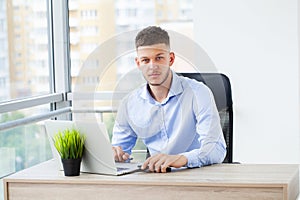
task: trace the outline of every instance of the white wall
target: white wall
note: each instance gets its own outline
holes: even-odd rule
[[[244,163],[299,163],[300,159],[299,108],[299,66],[297,14],[298,10],[297,0],[209,0],[194,0],[195,15],[194,24],[196,42],[205,50],[214,62],[218,70],[228,75],[232,83],[234,106],[234,160]]]

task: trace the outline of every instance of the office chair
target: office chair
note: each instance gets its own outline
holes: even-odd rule
[[[232,154],[233,156],[233,116],[232,97],[231,86],[229,78],[225,75],[220,73],[177,73],[179,75],[200,81],[207,85],[211,90],[214,96],[216,104],[220,117],[220,121],[223,132],[227,147],[227,153],[223,163],[232,163],[233,161]]]

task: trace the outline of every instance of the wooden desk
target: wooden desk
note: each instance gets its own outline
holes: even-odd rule
[[[82,174],[77,177],[65,177],[62,172],[56,171],[52,160],[44,163],[17,173],[4,179],[4,186],[5,200],[50,199],[76,200],[103,199],[115,200],[138,199],[148,200],[167,199],[203,199],[207,200],[212,199],[253,199],[257,200],[262,199],[296,199],[299,192],[299,165],[268,165],[236,164],[225,164],[215,165],[201,168],[182,170],[165,174],[155,173],[146,173],[140,172],[117,177],[91,174]]]

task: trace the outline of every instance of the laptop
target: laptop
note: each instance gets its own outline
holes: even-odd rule
[[[104,123],[91,122],[83,121],[75,121],[53,120],[45,120],[45,126],[46,130],[49,140],[53,156],[56,161],[58,169],[61,170],[63,169],[60,156],[55,147],[53,141],[53,137],[58,131],[62,131],[65,129],[74,127],[78,129],[86,135],[85,148],[82,160],[81,167],[81,172],[88,173],[102,174],[111,175],[122,175],[135,172],[139,170],[140,163],[119,163],[114,161],[112,146],[110,142],[106,127]]]

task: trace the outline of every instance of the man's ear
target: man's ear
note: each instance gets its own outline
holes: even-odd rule
[[[135,62],[138,68],[140,68],[140,63],[138,57],[136,57],[135,60]]]
[[[174,52],[170,52],[170,57],[169,66],[172,66],[175,60],[175,56]]]

